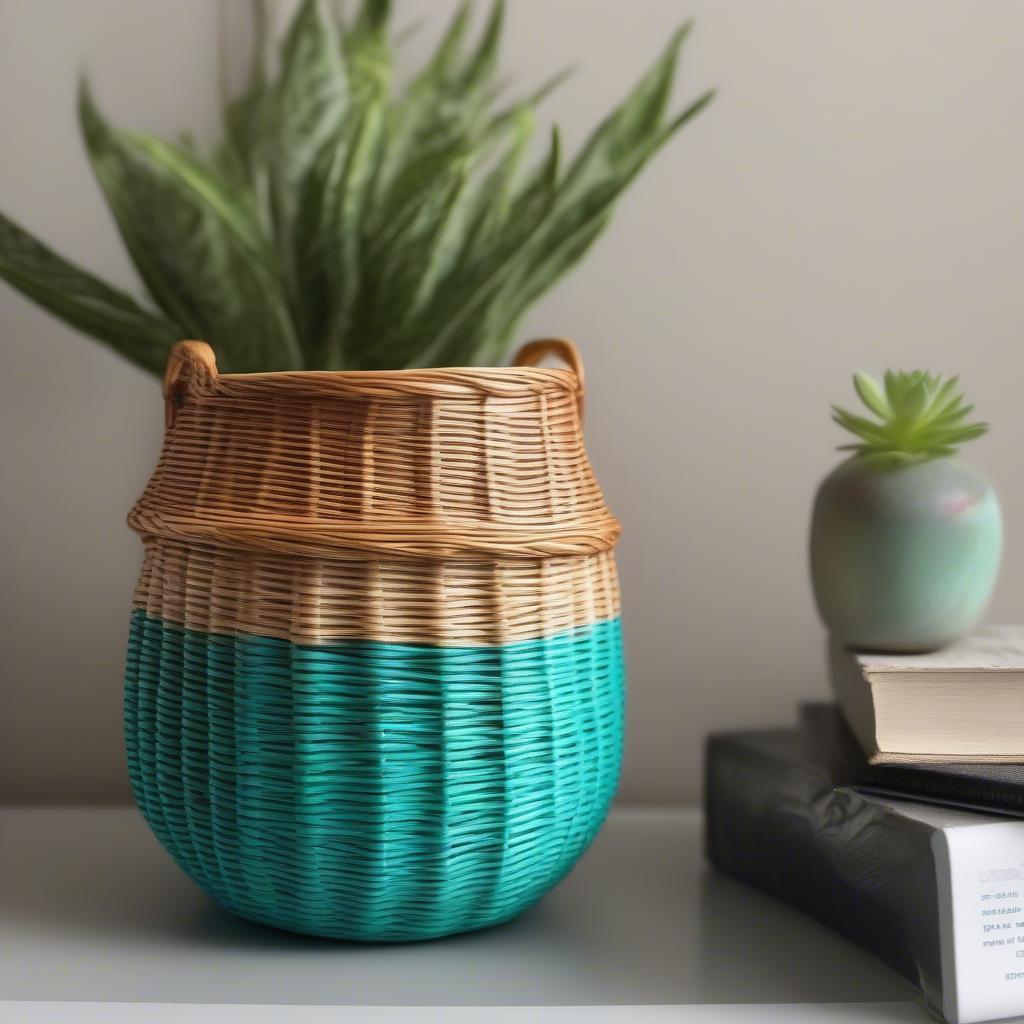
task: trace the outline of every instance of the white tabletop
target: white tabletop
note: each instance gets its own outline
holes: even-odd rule
[[[0,1021],[52,1020],[53,1001],[75,1001],[76,1020],[140,1020],[135,1003],[162,1004],[147,1007],[146,1021],[338,1021],[336,1006],[364,1008],[346,1021],[586,1020],[594,1024],[615,1020],[737,1021],[920,1022],[928,1019],[910,986],[871,957],[802,915],[705,868],[697,812],[616,812],[572,875],[530,912],[500,928],[433,942],[395,946],[361,945],[306,938],[239,921],[210,902],[170,861],[133,808],[0,808]],[[466,1007],[438,1015],[431,1007]],[[223,1004],[246,1004],[241,1015]]]

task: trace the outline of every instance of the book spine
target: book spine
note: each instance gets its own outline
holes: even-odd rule
[[[929,844],[934,829],[849,791],[835,789],[827,772],[812,762],[780,753],[769,743],[759,744],[739,736],[712,736],[707,745],[706,774],[707,853],[715,867],[792,905],[871,952],[918,987],[931,1007],[942,1008],[939,925],[934,855]]]

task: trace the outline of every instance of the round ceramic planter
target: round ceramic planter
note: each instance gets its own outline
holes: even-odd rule
[[[938,649],[970,631],[984,613],[998,573],[1002,542],[1001,512],[996,494],[988,480],[975,469],[946,457],[882,469],[854,456],[840,465],[822,482],[815,500],[811,533],[811,574],[818,611],[829,630],[848,646],[881,651],[910,652]]]

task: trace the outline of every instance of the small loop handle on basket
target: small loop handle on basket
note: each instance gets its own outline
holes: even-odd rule
[[[192,381],[211,385],[217,378],[218,373],[214,351],[208,343],[200,341],[181,341],[171,349],[164,375],[163,388],[165,403],[165,429],[169,430],[173,425],[176,413],[183,401],[185,391]]]
[[[566,338],[552,337],[532,341],[524,345],[515,356],[514,366],[535,366],[548,355],[559,359],[566,364],[576,377],[576,392],[581,425],[584,417],[585,399],[585,371],[581,355],[576,345]]]

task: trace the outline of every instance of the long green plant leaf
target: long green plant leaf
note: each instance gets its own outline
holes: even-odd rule
[[[181,329],[169,321],[144,309],[130,296],[62,258],[14,222],[0,214],[0,276],[24,295],[72,327],[93,337],[144,369],[156,373],[162,372],[171,346],[183,337]]]
[[[280,58],[281,71],[273,96],[272,130],[274,134],[274,145],[270,158],[280,165],[277,169],[282,179],[281,188],[298,186],[325,144],[333,137],[343,117],[346,98],[346,78],[337,28],[322,0],[303,0],[281,47]]]
[[[215,348],[225,370],[294,369],[302,364],[277,263],[252,211],[237,201],[212,172],[170,144],[149,136],[119,132],[106,124],[83,83],[80,102],[81,124],[92,165],[138,272],[156,304],[190,336],[208,340]]]
[[[267,203],[269,185],[265,158],[270,126],[270,92],[267,69],[267,53],[269,36],[267,0],[252,0],[252,35],[248,81],[243,91],[233,99],[225,96],[224,117],[224,137],[214,151],[216,163],[227,180],[249,189],[257,200]]]

